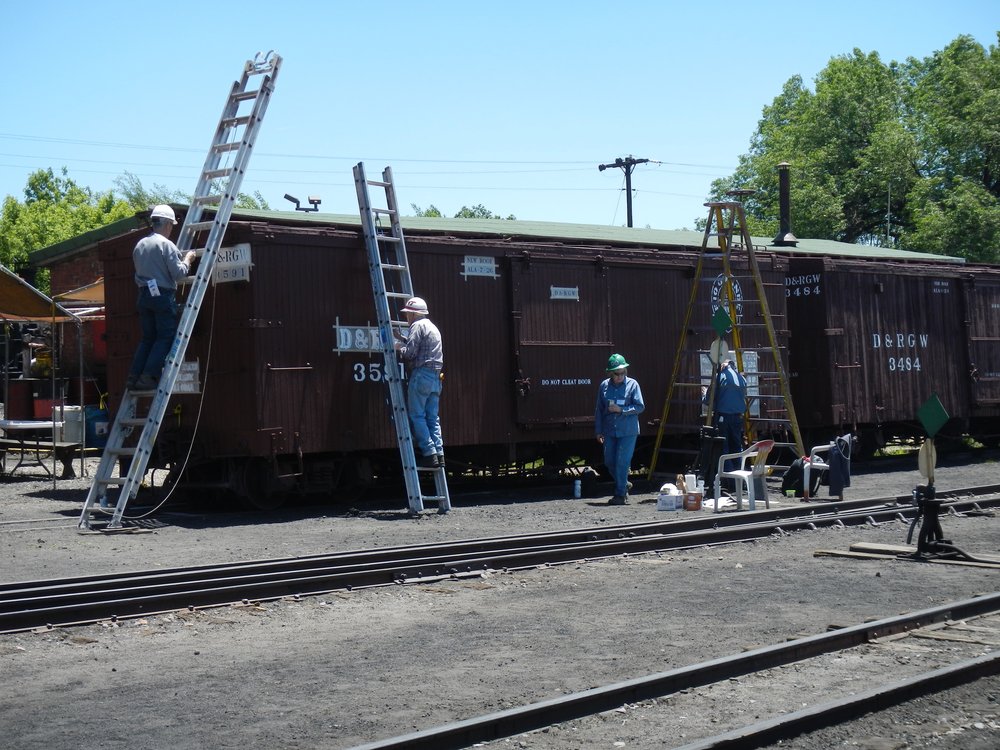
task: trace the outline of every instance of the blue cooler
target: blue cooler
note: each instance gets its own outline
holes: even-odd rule
[[[108,439],[109,427],[109,414],[107,410],[95,405],[89,405],[84,407],[85,411],[85,423],[86,445],[89,448],[94,447],[101,448],[105,447]]]

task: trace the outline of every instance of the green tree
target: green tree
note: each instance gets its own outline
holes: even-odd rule
[[[492,212],[481,204],[477,204],[471,207],[464,206],[455,214],[453,218],[492,219],[500,219],[504,218]],[[418,205],[410,203],[415,216],[424,217],[440,218],[444,216],[439,209],[432,204],[425,210],[421,209]],[[516,220],[515,216],[513,214],[506,216],[506,220]]]
[[[126,202],[116,198],[112,192],[94,192],[78,185],[67,176],[67,171],[64,167],[58,176],[52,169],[38,170],[29,175],[22,202],[9,195],[5,198],[0,216],[0,263],[15,271],[23,271],[27,268],[29,253],[134,214],[133,208]]]
[[[987,50],[970,37],[961,35],[943,50],[922,61],[908,60],[909,88],[907,123],[921,149],[915,167],[917,177],[907,197],[908,244],[928,251],[958,255],[974,261],[1000,261],[1000,86],[1000,44]]]
[[[146,188],[138,176],[127,171],[114,180],[114,185],[125,201],[137,211],[147,210],[156,204],[189,203],[190,195],[178,190],[172,190],[162,185],[154,183],[151,189]]]
[[[745,202],[752,234],[772,237],[779,221],[777,164],[791,162],[792,229],[798,236],[894,246],[962,256],[974,260],[1000,260],[1000,206],[1000,55],[1000,45],[987,50],[965,35],[925,60],[910,59],[904,64],[882,63],[877,54],[854,50],[852,54],[833,58],[817,78],[812,92],[794,75],[763,113],[748,150],[731,176],[712,182],[711,199],[721,199],[729,189],[748,188],[758,191]]]
[[[414,212],[414,216],[419,217],[441,218],[442,214],[438,208],[432,204],[425,210],[422,209],[416,204],[411,203],[411,207]]]
[[[477,204],[470,208],[464,205],[455,215],[454,218],[478,218],[496,219],[517,220],[513,214],[503,217],[488,210],[481,204]]]

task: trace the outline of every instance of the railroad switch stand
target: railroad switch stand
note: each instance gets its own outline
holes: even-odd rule
[[[917,524],[923,519],[918,537],[917,550],[913,557],[923,558],[945,554],[949,555],[953,554],[950,540],[945,540],[939,518],[942,500],[936,498],[936,492],[933,484],[916,486],[912,492],[913,502],[918,511],[910,525],[907,537],[907,544],[911,544],[914,530]]]

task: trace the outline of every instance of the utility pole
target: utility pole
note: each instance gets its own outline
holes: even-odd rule
[[[627,200],[627,227],[633,227],[632,210],[632,200],[631,175],[636,165],[649,162],[651,160],[643,158],[637,159],[630,155],[624,158],[617,158],[613,163],[597,165],[600,172],[610,168],[618,168],[622,169],[625,175]]]

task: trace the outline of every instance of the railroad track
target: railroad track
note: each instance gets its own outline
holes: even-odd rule
[[[813,504],[736,514],[700,514],[694,518],[452,542],[182,568],[0,584],[0,633],[13,632],[143,616],[179,610],[298,597],[354,588],[438,581],[443,579],[478,576],[488,570],[512,570],[626,555],[643,554],[739,542],[825,526],[908,521],[917,513],[908,496]],[[943,513],[969,513],[1000,505],[1000,484],[940,492]]]
[[[605,711],[645,708],[636,720],[645,738],[662,738],[662,746],[686,750],[708,750],[760,748],[934,692],[1000,673],[1000,592],[912,613],[847,627],[688,666],[358,746],[352,750],[412,750],[460,748],[564,724],[565,747],[580,747],[613,730],[606,724],[588,728],[575,723]],[[703,731],[698,739],[699,727],[683,725],[687,715],[710,712],[715,705],[722,723],[733,727],[717,734]],[[796,711],[786,704],[768,705],[768,695],[782,679],[789,690],[815,702]],[[830,666],[833,659],[848,659],[860,674],[852,674],[849,682],[837,685]],[[901,670],[897,653],[902,648],[921,657],[909,670]],[[548,734],[545,747],[561,747],[559,737]],[[948,644],[948,648],[928,648],[924,643]],[[780,669],[795,664],[795,670],[781,675]],[[766,713],[774,714],[766,719],[755,718]],[[788,690],[779,693],[787,701]]]

